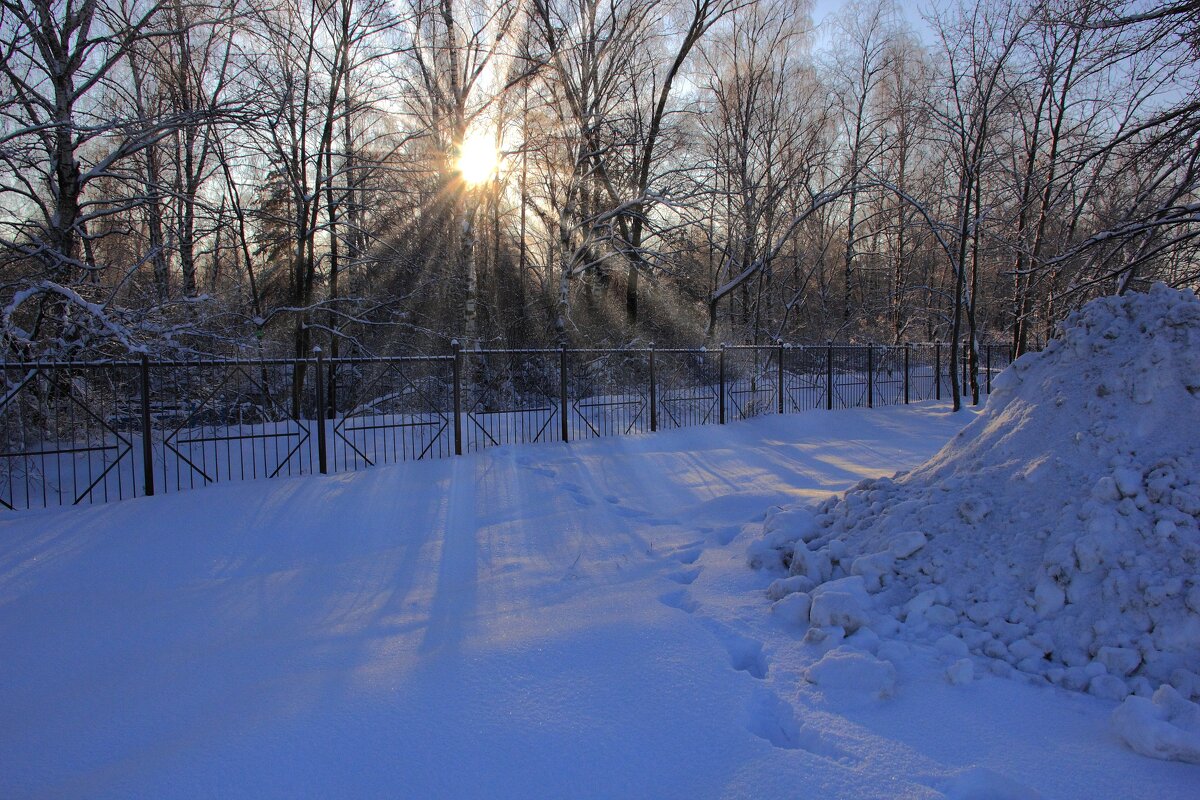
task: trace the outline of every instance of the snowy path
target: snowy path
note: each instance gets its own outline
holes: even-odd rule
[[[912,466],[934,452],[965,420],[928,407],[802,415],[582,444],[509,447],[461,458],[383,468],[356,475],[264,481],[80,510],[7,517],[0,527],[0,796],[145,797],[753,797],[1037,797],[1019,787],[1035,787],[1044,797],[1195,797],[1200,768],[1151,761],[1124,750],[1104,725],[1111,703],[991,678],[952,688],[930,673],[903,674],[895,699],[868,701],[822,694],[799,678],[805,660],[797,634],[771,623],[760,576],[744,567],[745,546],[769,506],[848,487],[859,479]]]

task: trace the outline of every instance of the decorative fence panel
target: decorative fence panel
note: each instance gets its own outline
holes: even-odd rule
[[[832,349],[825,346],[810,346],[784,347],[784,413],[794,413],[831,407],[830,380],[832,372]]]
[[[143,472],[142,421],[140,405],[139,371],[127,365],[80,363],[70,365],[39,363],[35,364],[0,364],[5,383],[0,409],[0,506],[11,509],[104,502],[139,495]]]
[[[781,413],[780,388],[784,382],[781,375],[781,358],[784,349],[782,345],[774,346],[729,346],[724,350],[725,370],[726,420],[742,420],[766,414]]]
[[[443,457],[505,444],[580,440],[642,433],[812,410],[893,405],[950,397],[949,346],[936,343],[903,345],[776,345],[703,348],[459,350],[443,356],[259,360],[136,361],[0,364],[4,385],[0,406],[0,508],[21,509],[85,504],[193,489],[224,481],[351,471],[384,464]],[[1006,345],[983,345],[978,348],[977,381],[983,395],[1012,357]],[[969,363],[960,374],[964,397],[970,399]]]
[[[350,471],[381,464],[446,456],[454,454],[453,397],[455,358],[449,356],[364,359],[340,359],[326,363],[327,377],[323,376],[326,400],[319,416],[326,419],[328,444],[327,466],[331,472]]]
[[[700,347],[699,349],[665,349],[653,351],[654,367],[654,389],[656,412],[654,429],[662,430],[718,423],[720,419],[721,402],[720,381],[720,353]]]
[[[909,346],[909,401],[913,402],[940,399],[943,391],[949,391],[948,364],[946,349],[940,344],[915,344]]]
[[[560,440],[565,415],[561,401],[563,377],[559,350],[477,350],[462,352],[462,405],[461,409],[462,451],[471,452],[498,445]]]
[[[154,363],[149,365],[150,437],[153,452],[155,489],[160,492],[184,491],[224,481],[307,474],[314,472],[315,413],[311,405],[314,363],[307,361],[267,361],[257,362],[215,361]]]
[[[568,440],[649,432],[651,428],[649,361],[648,350],[566,350]]]

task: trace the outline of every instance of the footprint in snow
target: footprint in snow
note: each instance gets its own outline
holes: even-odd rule
[[[699,603],[696,602],[685,589],[679,589],[664,594],[659,597],[659,601],[665,605],[672,608],[676,608],[690,614],[696,611],[699,607]]]
[[[796,719],[794,709],[773,692],[764,690],[755,693],[748,704],[747,713],[748,718],[747,730],[781,749],[801,749],[800,740],[800,726]]]
[[[726,649],[729,656],[731,666],[736,670],[743,671],[757,679],[766,679],[768,672],[769,666],[763,651],[761,642],[732,631],[724,630],[717,630],[717,635]]]
[[[931,787],[943,792],[947,800],[1041,800],[1042,795],[1034,790],[991,770],[981,767],[971,767],[944,781],[935,783]]]
[[[697,567],[683,569],[665,576],[670,580],[680,584],[687,585],[693,583],[701,572],[701,568]]]
[[[731,543],[739,534],[742,531],[736,527],[727,527],[721,529],[716,532],[716,540],[721,546],[725,546]]]
[[[648,516],[647,512],[620,506],[615,506],[611,509],[615,515],[626,518],[645,518]]]
[[[799,722],[792,706],[772,691],[763,689],[755,692],[747,707],[747,730],[781,749],[802,750],[847,765],[858,764],[861,760],[829,741],[818,732]]]
[[[529,457],[521,457],[516,460],[517,465],[523,469],[530,471],[539,476],[550,478],[556,477],[557,473],[555,470],[537,465],[533,459]]]
[[[559,484],[571,497],[576,504],[581,507],[590,507],[594,505],[594,502],[584,494],[583,490],[576,484],[568,482]]]

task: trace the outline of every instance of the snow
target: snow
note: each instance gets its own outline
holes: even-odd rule
[[[1134,751],[1156,758],[1200,764],[1200,707],[1182,698],[1178,692],[1169,685],[1162,685],[1150,699],[1130,695],[1112,715],[1113,727]]]
[[[895,684],[895,667],[889,662],[879,660],[870,654],[851,647],[838,647],[828,652],[818,661],[806,670],[805,677],[812,683],[827,689],[844,689],[871,695],[881,698],[887,698],[892,694]]]
[[[954,777],[942,787],[948,800],[1041,800],[1042,795],[1009,779],[985,769],[972,769]]]
[[[799,577],[811,599],[807,641],[820,644],[854,632],[921,645],[942,660],[947,681],[958,686],[990,672],[1083,692],[1123,704],[1113,720],[1123,739],[1140,754],[1195,761],[1195,722],[1200,713],[1200,584],[1200,430],[1191,422],[1200,418],[1200,299],[1159,285],[1147,293],[1097,300],[1070,317],[1044,352],[1025,355],[997,378],[986,408],[930,459],[908,473],[865,481],[820,503],[770,511],[760,540],[747,549],[747,561],[774,578],[781,573]],[[775,603],[787,600],[777,577]]]
[[[869,599],[865,582],[861,576],[857,575],[823,583],[811,592],[810,621],[813,625],[826,627],[839,626],[847,633],[851,633],[866,625],[869,621],[867,610]]]
[[[976,412],[953,416],[941,403],[916,407],[801,414],[638,437],[498,448],[459,458],[401,464],[357,474],[266,480],[79,509],[4,517],[0,527],[0,797],[284,797],[317,796],[661,798],[997,798],[1193,797],[1200,773],[1190,764],[1148,759],[1125,747],[1108,722],[1115,702],[977,671],[970,684],[951,683],[944,652],[873,629],[811,628],[800,580],[778,587],[772,613],[764,613],[767,590],[784,568],[749,570],[744,553],[763,536],[763,508],[799,504],[923,461]],[[844,575],[840,585],[804,589],[833,609],[864,599],[865,578]],[[774,514],[799,525],[811,513]]]

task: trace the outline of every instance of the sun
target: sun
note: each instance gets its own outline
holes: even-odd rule
[[[500,154],[495,144],[494,138],[485,134],[474,133],[467,135],[460,148],[457,167],[465,183],[471,186],[477,186],[493,179],[498,171],[500,163]]]

